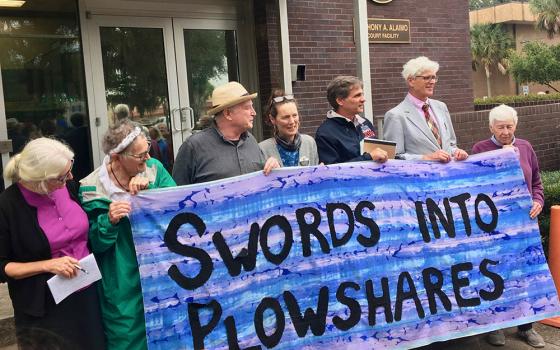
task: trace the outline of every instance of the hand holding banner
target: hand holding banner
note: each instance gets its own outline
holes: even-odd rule
[[[558,300],[542,250],[537,224],[528,218],[531,202],[518,161],[513,151],[501,150],[469,157],[467,161],[446,164],[424,161],[389,161],[383,165],[369,162],[312,167],[279,169],[267,177],[259,173],[204,184],[145,192],[135,197],[131,217],[144,297],[149,349],[310,348],[324,346],[330,349],[357,347],[384,349],[408,348],[534,321],[559,314]]]

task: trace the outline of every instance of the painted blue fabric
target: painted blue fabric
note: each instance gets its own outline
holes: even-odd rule
[[[390,160],[384,164],[361,162],[326,166],[281,168],[266,176],[259,172],[203,184],[142,192],[134,198],[131,218],[143,292],[149,349],[228,349],[228,339],[243,349],[252,346],[279,349],[404,349],[526,323],[559,315],[558,297],[542,250],[537,223],[529,218],[531,200],[515,153],[507,149],[470,156],[467,161],[442,164],[436,162]],[[228,270],[226,262],[228,254],[247,265],[236,271]],[[391,308],[376,307],[375,298],[383,305],[383,292]],[[182,276],[187,280],[187,290],[176,281]],[[306,326],[306,315],[319,314]]]

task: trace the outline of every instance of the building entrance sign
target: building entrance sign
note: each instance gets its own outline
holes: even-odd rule
[[[388,19],[368,18],[368,37],[370,43],[411,43],[410,32],[410,20],[406,19]]]

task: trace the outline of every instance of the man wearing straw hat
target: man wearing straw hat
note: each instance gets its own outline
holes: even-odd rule
[[[249,131],[253,126],[253,121],[256,114],[252,100],[257,97],[257,93],[249,94],[243,86],[236,82],[230,82],[214,89],[212,96],[212,107],[207,114],[215,116],[212,125],[187,139],[179,149],[173,170],[173,177],[178,185],[184,185],[204,182],[236,176],[256,171],[263,170],[265,175],[269,174],[272,169],[279,167],[278,161],[272,157],[266,159],[253,135]]]

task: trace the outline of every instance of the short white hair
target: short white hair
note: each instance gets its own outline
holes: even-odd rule
[[[517,125],[518,119],[517,111],[513,108],[504,104],[495,107],[490,110],[489,115],[489,125],[491,126],[497,121],[513,121],[514,125]]]
[[[403,66],[402,75],[405,80],[411,77],[416,77],[414,76],[419,75],[428,70],[431,70],[435,72],[439,71],[439,65],[437,62],[433,61],[428,58],[424,56],[421,56],[410,60],[405,64]]]
[[[42,137],[33,140],[26,144],[22,151],[11,158],[4,170],[4,177],[14,183],[21,180],[32,183],[37,186],[37,190],[42,193],[47,193],[46,180],[57,178],[66,168],[68,164],[73,158],[74,154],[68,146],[54,139]]]

